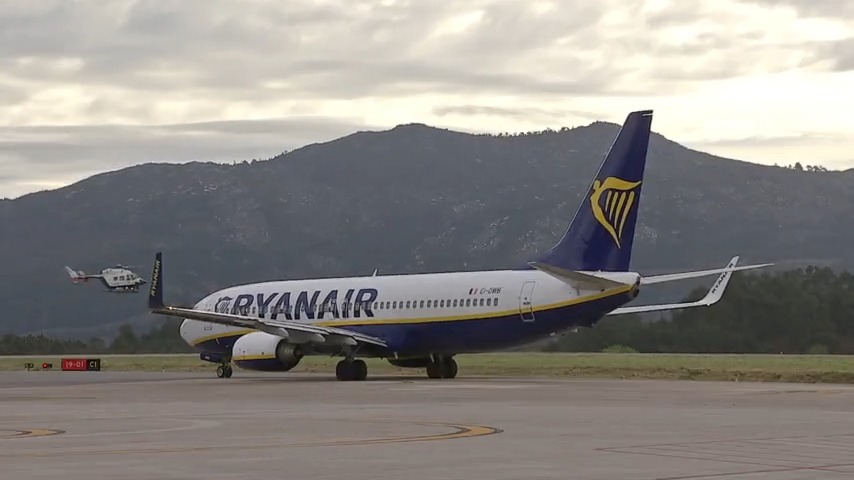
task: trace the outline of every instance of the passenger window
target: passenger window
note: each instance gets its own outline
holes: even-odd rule
[[[479,304],[481,307],[484,306],[484,300],[482,297],[479,302]]]
[[[392,304],[392,309],[396,309],[397,307],[397,301],[393,301]]]
[[[457,307],[457,299],[454,299],[453,302],[453,307]]]
[[[470,305],[470,299],[466,299],[465,304],[466,307],[469,307]]]
[[[410,301],[406,301],[406,307],[404,308],[408,308],[406,309],[410,308]]]
[[[498,304],[498,298],[494,298],[493,301],[493,305],[497,306]]]
[[[427,300],[427,308],[431,308],[431,300]]]
[[[440,303],[439,307],[440,305],[440,307],[444,307],[444,300],[441,300]]]
[[[425,301],[423,300],[421,300],[419,306],[420,304],[419,308],[423,309],[425,305]]]

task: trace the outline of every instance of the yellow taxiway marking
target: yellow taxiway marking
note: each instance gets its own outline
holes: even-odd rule
[[[172,453],[186,453],[219,450],[251,450],[289,447],[293,448],[304,447],[325,447],[381,444],[436,441],[478,437],[502,433],[503,430],[493,427],[477,425],[470,425],[430,422],[399,422],[388,420],[369,420],[359,422],[372,423],[401,423],[421,426],[450,428],[450,432],[441,434],[337,440],[297,443],[266,443],[255,445],[217,445],[190,447],[181,447],[167,448],[161,447],[126,449],[58,451],[54,449],[50,452],[19,452],[11,454],[0,454],[0,457],[37,457],[75,455],[121,455]]]
[[[62,430],[48,429],[35,429],[33,430],[0,430],[0,439],[11,439],[56,435],[64,433],[66,432]]]
[[[411,424],[422,426],[434,426],[450,428],[454,431],[442,434],[419,436],[390,437],[384,438],[344,440],[306,443],[287,445],[292,447],[307,446],[334,446],[357,445],[364,445],[388,443],[397,443],[420,442],[457,439],[464,438],[470,438],[495,434],[503,432],[502,430],[492,427],[476,425],[462,425],[442,423],[418,422],[411,422]],[[399,423],[392,421],[372,421],[369,423]]]

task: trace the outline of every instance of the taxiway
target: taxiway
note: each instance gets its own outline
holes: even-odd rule
[[[854,477],[854,386],[517,378],[491,379],[461,377],[450,381],[397,377],[373,378],[366,382],[337,382],[328,374],[256,374],[239,371],[228,381],[204,374],[118,373],[104,372],[0,372],[0,461],[4,478],[17,479],[241,479],[245,478],[346,479],[618,479],[622,480],[683,479],[841,480]]]

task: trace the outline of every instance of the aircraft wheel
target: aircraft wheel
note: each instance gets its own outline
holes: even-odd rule
[[[226,366],[224,365],[219,365],[216,370],[216,374],[218,378],[224,378],[226,375]]]
[[[447,358],[443,363],[442,379],[443,378],[451,379],[455,378],[458,372],[458,366],[456,361],[452,358]]]
[[[346,360],[339,361],[336,367],[336,379],[343,381],[351,381],[355,380],[362,381],[366,380],[367,376],[367,364],[362,360],[354,360],[344,359]]]
[[[352,362],[352,367],[355,372],[354,379],[357,380],[362,381],[366,380],[367,376],[367,365],[363,360],[357,359]]]
[[[224,378],[231,378],[233,374],[233,368],[229,365],[227,366],[225,366]]]
[[[458,366],[455,360],[451,357],[443,357],[436,361],[430,360],[427,364],[427,377],[433,379],[446,378],[450,379],[455,378],[458,372]]]
[[[428,378],[435,379],[442,378],[441,363],[432,361],[428,361],[426,369]]]
[[[340,360],[336,366],[336,378],[341,381],[350,381],[355,379],[357,371],[353,361],[347,360]]]

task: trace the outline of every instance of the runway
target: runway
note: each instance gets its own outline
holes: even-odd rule
[[[854,386],[728,383],[719,382],[457,378],[452,380],[389,377],[360,382],[338,382],[329,374],[260,374],[237,371],[232,379],[217,379],[211,374],[84,372],[0,372],[0,461],[4,479],[251,479],[266,478],[311,479],[619,479],[623,480],[680,479],[760,479],[764,480],[843,479],[854,477]]]

